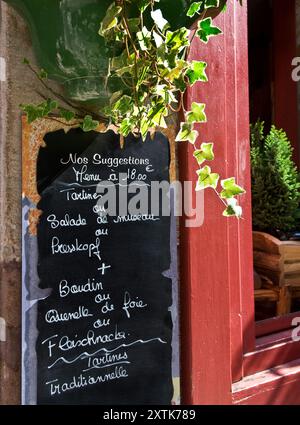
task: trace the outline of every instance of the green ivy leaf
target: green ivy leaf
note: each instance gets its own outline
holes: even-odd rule
[[[211,172],[211,168],[208,166],[206,166],[201,169],[197,171],[198,177],[197,185],[196,187],[196,191],[199,191],[210,187],[216,189],[218,184],[219,178],[220,178],[219,174]]]
[[[122,97],[123,93],[122,91],[118,91],[113,93],[112,94],[110,98],[110,105],[113,105]]]
[[[121,134],[125,137],[127,137],[132,130],[132,123],[130,119],[131,118],[124,118],[120,125],[120,130]]]
[[[52,112],[58,108],[58,104],[55,100],[48,99],[48,100],[37,105],[29,104],[21,104],[20,106],[22,110],[26,113],[27,117],[28,123],[32,123],[34,121],[39,118],[42,118],[49,115]]]
[[[148,119],[148,116],[147,118],[143,117],[141,121],[140,130],[143,142],[144,141],[146,140],[146,137],[151,126],[151,124]]]
[[[183,49],[185,47],[189,45],[189,36],[190,32],[187,28],[183,27],[173,32],[171,31],[167,31],[166,36],[166,44],[169,49],[174,52],[180,53]]]
[[[151,16],[154,22],[159,29],[163,32],[170,26],[167,20],[163,17],[162,12],[160,9],[156,9],[156,10],[151,11]]]
[[[99,34],[103,37],[105,37],[106,33],[118,25],[118,17],[122,11],[122,7],[120,6],[115,5],[115,3],[112,3],[107,10],[106,14],[100,25]]]
[[[174,80],[179,78],[183,73],[183,72],[187,66],[187,62],[181,59],[180,59],[176,61],[176,64],[165,76],[169,81],[174,82]]]
[[[60,107],[59,109],[61,118],[65,119],[66,121],[70,121],[75,118],[75,114],[74,112]]]
[[[160,84],[162,85],[158,85],[154,88],[153,92],[164,100],[165,104],[169,104],[170,102],[177,103],[178,103],[174,93],[170,90],[168,88],[165,84]]]
[[[99,125],[99,122],[95,120],[93,120],[92,116],[88,115],[87,114],[84,118],[82,124],[81,122],[81,127],[84,132],[87,132],[95,130]]]
[[[191,143],[191,144],[195,144],[196,140],[198,136],[198,132],[197,131],[193,129],[193,125],[192,123],[188,123],[182,122],[180,126],[181,126],[180,130],[175,140],[176,141],[180,142],[181,141],[187,141]]]
[[[174,84],[176,88],[177,89],[182,93],[184,93],[186,90],[186,83],[184,79],[184,77],[185,76],[181,75],[178,77],[180,78],[174,79]]]
[[[116,101],[116,102],[113,106],[112,110],[124,115],[129,112],[132,108],[133,104],[133,98],[127,95],[123,95],[120,99]]]
[[[28,105],[21,104],[20,107],[26,114],[27,116],[27,120],[29,124],[35,121],[38,117],[37,107],[36,106],[31,104],[26,104]]]
[[[113,70],[117,70],[123,67],[128,65],[128,59],[126,51],[124,51],[118,56],[112,57],[110,60],[110,69]]]
[[[167,126],[164,118],[168,113],[168,111],[165,105],[166,104],[159,103],[155,105],[149,110],[148,116],[151,121],[155,124],[161,127],[166,128]]]
[[[141,63],[139,64],[140,66],[138,70],[138,78],[136,82],[137,91],[139,88],[144,83],[146,78],[147,78],[147,73],[148,73],[150,69],[150,65],[148,65],[147,61],[143,61],[141,65]],[[145,96],[142,95],[141,100],[145,98],[147,94],[145,93],[144,92]]]
[[[142,51],[146,51],[150,49],[151,47],[151,33],[145,26],[141,29],[143,30],[136,33],[137,37],[140,47]]]
[[[143,13],[150,4],[152,2],[149,0],[137,0],[137,5],[140,11]]]
[[[49,99],[41,104],[40,103],[41,111],[41,117],[46,116],[50,113],[57,109],[58,107],[58,102],[54,100]]]
[[[140,11],[143,12],[145,11],[147,7],[151,4],[151,0],[137,0],[137,5]],[[161,0],[156,0],[154,1],[158,2]]]
[[[206,0],[205,3],[205,9],[212,8],[217,8],[221,5],[220,4],[219,0]]]
[[[200,39],[201,40],[205,43],[207,43],[208,42],[210,37],[218,35],[222,33],[222,32],[219,28],[212,25],[212,18],[210,17],[198,22],[198,29],[197,34]]]
[[[199,165],[206,161],[210,161],[214,160],[214,154],[213,150],[214,144],[212,143],[202,143],[201,145],[201,149],[197,150],[194,151],[193,155],[196,159]]]
[[[199,12],[203,3],[204,2],[193,2],[190,6],[188,10],[187,15],[189,17],[194,17],[195,14]]]
[[[206,105],[202,103],[199,103],[193,102],[191,106],[191,111],[186,114],[186,118],[188,123],[202,123],[207,121],[207,118],[205,112],[205,107]]]
[[[234,217],[241,218],[242,216],[242,207],[239,206],[237,200],[238,199],[232,198],[230,199],[228,199],[227,202],[228,206],[223,213],[223,216],[228,217]]]
[[[129,30],[132,32],[130,33],[135,33],[137,32],[139,28],[140,20],[139,18],[129,18],[128,20],[128,24]]]
[[[128,65],[130,66],[127,66],[120,68],[115,71],[117,76],[123,76],[124,74],[128,74],[132,75],[133,69],[134,66],[132,65]]]
[[[207,82],[208,78],[206,74],[207,63],[202,61],[192,61],[189,68],[186,73],[186,75],[189,79],[190,85],[192,85],[198,81]]]
[[[221,183],[223,190],[221,193],[221,197],[225,199],[229,199],[234,197],[245,193],[245,191],[242,187],[238,186],[235,182],[235,177],[224,180],[222,180]]]

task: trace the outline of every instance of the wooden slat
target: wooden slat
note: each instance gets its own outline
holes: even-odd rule
[[[282,256],[278,254],[271,254],[264,252],[255,250],[254,253],[254,261],[255,267],[265,268],[271,270],[278,271],[282,271],[284,266],[284,262]]]
[[[285,263],[284,266],[284,273],[286,274],[297,273],[300,277],[300,262],[295,262],[297,263]]]
[[[277,286],[283,286],[284,284],[284,273],[277,271],[269,270],[265,268],[257,267],[255,264],[255,268],[258,273],[267,277]]]
[[[291,294],[288,288],[286,287],[284,287],[280,289],[279,298],[277,305],[277,316],[283,316],[287,315],[291,313],[291,302],[292,304]]]
[[[283,317],[276,317],[257,322],[256,323],[256,334],[257,338],[271,334],[273,339],[274,339],[274,333],[279,332],[286,330],[291,329],[292,325],[292,322],[294,318],[299,317],[299,311],[298,313],[294,313]]]
[[[285,275],[284,278],[285,285],[299,285],[300,283],[300,274],[296,273],[298,274],[293,274]]]
[[[240,405],[299,405],[300,379],[300,359],[259,373],[253,376],[250,376],[233,385],[233,404]]]
[[[298,263],[299,265],[299,271],[300,269],[300,243],[298,242],[282,242],[281,249],[281,250],[283,257],[285,263]]]
[[[272,254],[280,254],[280,241],[276,238],[266,233],[260,232],[253,232],[253,244],[254,250],[271,253]]]
[[[244,366],[245,376],[254,374],[258,372],[266,370],[278,365],[279,364],[283,364],[294,360],[300,357],[300,343],[291,340],[291,331],[288,332],[283,332],[283,338],[278,337],[278,343],[273,337],[273,344],[264,348],[263,346],[255,352],[246,354],[244,358]],[[261,345],[260,344],[258,339],[257,346]],[[264,336],[261,340],[265,340]]]
[[[254,263],[255,269],[259,274],[264,275],[271,279],[275,285],[282,287],[289,284],[293,285],[300,282],[300,243],[295,241],[281,241],[270,235],[262,232],[253,232],[254,246]]]
[[[254,296],[256,301],[267,299],[271,301],[278,301],[279,297],[279,293],[277,291],[265,289],[254,290]]]

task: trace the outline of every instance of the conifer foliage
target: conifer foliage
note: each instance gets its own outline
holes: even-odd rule
[[[266,231],[273,231],[277,230],[286,231],[292,230],[295,226],[296,214],[300,199],[300,186],[297,168],[292,159],[292,154],[293,150],[286,134],[283,130],[272,126],[269,134],[265,135],[264,122],[259,121],[251,127],[251,149],[252,183],[253,223],[254,227],[259,230]]]

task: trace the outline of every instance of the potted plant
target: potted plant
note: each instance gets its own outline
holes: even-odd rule
[[[277,288],[283,288],[286,299],[286,306],[282,309],[282,313],[288,313],[290,309],[290,298],[287,293],[292,293],[294,289],[300,288],[300,242],[295,240],[294,236],[297,229],[297,217],[300,198],[300,186],[297,168],[292,159],[292,148],[285,132],[272,126],[269,134],[265,134],[264,123],[259,121],[251,127],[251,155],[252,177],[253,226],[254,266],[258,273],[269,278]]]

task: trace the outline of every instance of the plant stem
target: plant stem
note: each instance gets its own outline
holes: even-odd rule
[[[123,0],[122,15],[122,20],[125,30],[130,41],[134,50],[135,53],[138,57],[138,50],[137,50],[134,42],[130,31],[126,14],[125,4],[124,0]]]
[[[104,122],[108,122],[107,118],[100,115],[94,113],[84,108],[81,108],[66,99],[61,95],[58,93],[45,83],[45,82],[40,76],[36,70],[32,67],[30,63],[26,64],[30,70],[37,78],[46,90],[66,105],[79,112],[92,115],[94,119],[96,119]]]
[[[51,116],[47,115],[49,116],[44,117],[45,119],[57,122],[63,125],[69,126],[70,127],[74,127],[74,122],[70,123],[62,121],[59,119],[52,116]]]

